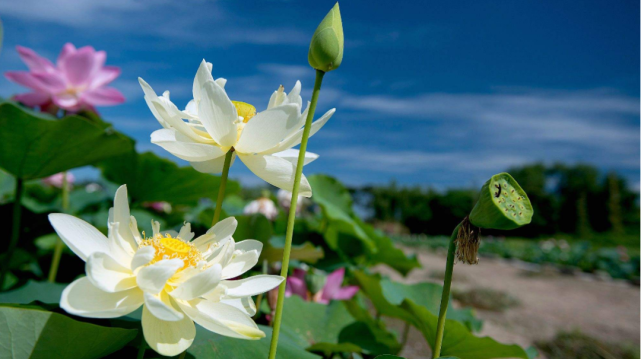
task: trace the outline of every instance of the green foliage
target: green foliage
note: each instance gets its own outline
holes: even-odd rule
[[[346,188],[338,181],[332,177],[321,175],[316,175],[308,177],[314,191],[313,200],[322,208],[326,229],[322,232],[327,245],[345,260],[349,260],[364,265],[371,265],[383,263],[395,269],[404,275],[414,268],[420,266],[415,256],[407,256],[399,249],[394,247],[392,241],[387,237],[378,232],[358,218],[352,208],[352,200]]]
[[[59,303],[62,292],[66,286],[65,284],[61,284],[45,282],[28,281],[27,284],[15,290],[7,292],[0,293],[0,303],[8,303],[27,304],[36,301],[44,303]]]
[[[98,166],[102,171],[103,176],[108,180],[117,184],[127,184],[129,196],[132,202],[140,203],[145,202],[165,201],[175,205],[183,204],[188,205],[194,205],[202,198],[216,199],[221,178],[212,175],[201,173],[190,167],[178,167],[174,162],[161,158],[150,152],[140,154],[132,151],[124,155],[112,158],[103,162]],[[226,195],[237,193],[240,187],[237,181],[227,181]]]
[[[583,239],[590,239],[595,236],[594,232],[602,233],[622,227],[626,233],[635,235],[638,248],[639,220],[638,194],[621,176],[611,173],[606,176],[593,166],[579,164],[575,166],[532,164],[519,167],[510,168],[508,171],[528,195],[535,214],[528,226],[514,230],[512,235],[524,237],[534,237],[556,234],[560,231],[566,233],[584,234]],[[442,192],[427,188],[415,187],[400,187],[393,182],[387,186],[366,187],[355,190],[358,205],[372,209],[372,221],[398,222],[404,225],[412,233],[423,233],[431,235],[449,235],[451,231],[472,209],[476,200],[477,191],[452,189]],[[484,234],[499,234],[493,231],[483,231]],[[583,213],[583,219],[579,220],[579,213]]]
[[[433,347],[435,338],[437,318],[436,311],[429,309],[437,304],[428,298],[438,298],[442,290],[434,291],[430,296],[427,292],[429,287],[423,285],[417,286],[409,286],[397,283],[386,283],[378,276],[368,275],[362,272],[355,272],[354,275],[361,288],[368,296],[377,310],[380,314],[401,319],[416,327],[422,333],[429,344]],[[528,358],[526,352],[518,346],[501,344],[488,337],[479,338],[473,335],[465,324],[453,319],[447,319],[445,326],[445,334],[442,349],[443,356],[457,356],[464,359],[515,358]],[[448,310],[448,318],[452,317]],[[420,304],[416,302],[424,301]]]
[[[0,327],[3,333],[11,333],[11,335],[0,335],[0,357],[9,358],[53,359],[58,358],[84,358],[88,359],[101,358],[120,349],[137,336],[137,330],[99,326],[94,324],[77,321],[64,315],[45,310],[36,306],[5,305],[0,307]]]
[[[60,120],[56,120],[48,116],[30,111],[10,102],[0,103],[0,167],[17,177],[25,179],[31,179],[42,178],[60,172],[95,163],[104,159],[131,151],[134,143],[125,136],[118,133],[107,123],[100,121],[92,121],[86,118],[78,116],[68,116]]]
[[[263,339],[254,341],[231,338],[216,334],[197,326],[196,337],[192,345],[186,352],[192,355],[196,358],[259,358],[263,357],[268,353],[272,332],[272,328],[260,325],[260,329],[267,335]],[[291,337],[288,333],[280,332],[279,339],[279,344],[276,358],[281,359],[299,358],[302,359],[319,359],[320,357],[306,351],[303,347],[299,346],[295,338]]]

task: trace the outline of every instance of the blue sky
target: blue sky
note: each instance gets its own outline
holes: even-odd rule
[[[346,42],[343,66],[326,76],[317,115],[335,106],[338,112],[311,141],[308,149],[321,155],[304,173],[329,173],[352,185],[386,183],[395,178],[401,184],[433,185],[440,188],[481,184],[488,176],[512,166],[537,161],[590,162],[605,170],[617,170],[639,188],[639,1],[510,1],[439,1],[342,1],[341,6]],[[5,42],[0,57],[0,71],[25,69],[15,50],[15,45],[27,46],[54,60],[65,41],[108,51],[107,64],[122,67],[122,76],[112,84],[123,92],[128,100],[124,105],[99,109],[107,121],[138,140],[138,148],[171,157],[161,149],[149,143],[149,134],[159,127],[144,103],[136,78],[141,76],[159,92],[170,89],[174,102],[183,107],[190,98],[193,77],[202,57],[213,63],[213,76],[228,78],[226,89],[232,99],[253,103],[260,111],[266,107],[270,95],[281,83],[289,90],[298,78],[303,82],[303,101],[309,100],[314,73],[307,65],[307,49],[312,32],[334,2],[330,1],[231,1],[24,0],[0,2],[0,13],[5,29]],[[248,184],[261,183],[238,161],[230,175]],[[1,78],[0,96],[6,97],[23,89]]]

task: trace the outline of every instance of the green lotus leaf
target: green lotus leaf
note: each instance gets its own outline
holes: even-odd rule
[[[50,116],[25,109],[11,102],[0,103],[0,167],[17,177],[27,180],[46,177],[56,173],[95,163],[99,161],[131,151],[133,147],[133,143],[130,139],[114,130],[110,124],[100,121],[94,121],[78,116],[68,116],[58,120]]]
[[[102,358],[120,349],[136,337],[138,331],[134,329],[127,329],[111,327],[106,327],[78,321],[61,314],[45,310],[37,306],[3,305],[0,308],[0,331],[6,335],[0,335],[0,357],[5,358],[56,359],[70,358],[87,359]]]
[[[180,167],[172,161],[161,158],[150,152],[139,154],[131,150],[129,153],[101,162],[98,166],[107,180],[117,184],[126,184],[131,201],[135,203],[163,201],[176,205],[196,205],[201,198],[216,199],[220,182],[220,177],[198,172],[190,167]],[[241,189],[237,181],[228,180],[226,190],[227,195],[236,193]]]

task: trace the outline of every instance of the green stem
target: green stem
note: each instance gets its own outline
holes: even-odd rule
[[[139,348],[137,356],[137,359],[143,359],[146,349],[146,343],[143,342]]]
[[[262,301],[263,297],[265,293],[260,293],[257,298],[256,302],[256,306],[257,310],[256,314],[257,316],[260,312],[260,308]],[[267,259],[264,259],[262,265],[262,273],[264,274],[268,274],[268,263]]]
[[[224,198],[226,185],[234,149],[232,148],[226,153],[221,179],[215,210],[213,219],[212,226],[216,224],[219,221],[222,209],[222,203]]]
[[[22,210],[21,201],[23,193],[24,183],[22,178],[16,178],[15,194],[13,210],[13,220],[11,240],[0,270],[0,290],[3,288],[11,259],[17,247],[20,232],[21,210]]]
[[[64,244],[60,238],[58,237],[55,245],[54,252],[50,269],[48,279],[49,283],[54,283],[56,278],[59,267],[60,262],[62,253],[64,248]],[[62,210],[64,214],[68,211],[69,201],[68,176],[68,172],[63,172],[62,197]]]
[[[456,241],[460,224],[459,224],[454,230],[450,238],[450,243],[449,243],[443,289],[437,325],[436,340],[435,338],[434,353],[433,358],[439,358],[443,339],[446,316],[449,301],[455,254],[456,248]]]
[[[179,359],[184,359],[186,356],[187,352],[186,350],[180,354],[178,358]]]
[[[287,226],[286,237],[281,269],[281,276],[285,278],[279,287],[277,303],[274,318],[274,323],[269,354],[268,359],[275,359],[282,316],[285,295],[286,281],[288,270],[296,213],[297,203],[300,184],[305,157],[306,149],[317,102],[323,78],[325,73],[317,69],[315,82],[309,110],[304,127],[295,174]]]

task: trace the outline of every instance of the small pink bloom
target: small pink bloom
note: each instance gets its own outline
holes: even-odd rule
[[[158,201],[156,202],[149,202],[143,203],[143,207],[149,208],[159,213],[171,213],[172,209],[172,207],[170,203],[162,201]]]
[[[360,287],[354,286],[346,286],[342,287],[342,283],[344,278],[345,269],[341,268],[329,274],[323,288],[320,292],[313,295],[308,290],[305,281],[306,272],[301,269],[296,268],[291,276],[287,277],[286,296],[297,295],[308,301],[312,301],[320,303],[327,304],[332,300],[350,300],[358,291]]]
[[[42,181],[46,184],[57,188],[61,188],[63,187],[64,179],[64,173],[61,172],[50,176],[43,179]],[[75,183],[75,178],[72,173],[68,172],[67,173],[67,186],[70,190],[72,188],[74,181]]]
[[[117,90],[106,86],[120,75],[120,68],[112,66],[105,66],[106,56],[105,51],[96,51],[92,46],[87,46],[77,49],[70,43],[66,43],[63,48],[55,65],[47,59],[40,56],[34,51],[25,47],[17,46],[18,53],[29,69],[29,71],[9,71],[4,74],[10,80],[31,89],[32,92],[15,95],[15,99],[30,107],[39,107],[44,110],[49,109],[52,104],[66,110],[74,112],[85,109],[95,111],[94,107],[120,104],[125,101],[124,96]]]

